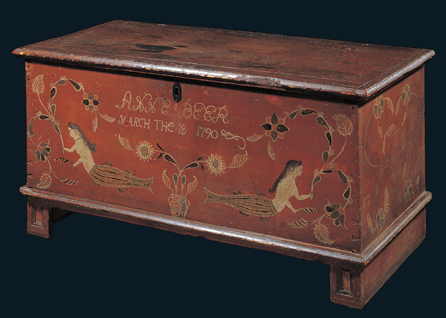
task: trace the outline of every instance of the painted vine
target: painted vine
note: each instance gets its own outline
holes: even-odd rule
[[[373,106],[373,113],[377,126],[377,134],[382,140],[382,145],[381,152],[386,157],[386,143],[388,139],[395,135],[398,129],[398,126],[402,126],[406,123],[410,99],[414,98],[420,101],[420,97],[411,91],[410,85],[406,83],[402,89],[399,97],[395,105],[391,98],[387,96],[379,95],[375,100]],[[384,228],[386,217],[390,210],[390,190],[386,187],[384,191],[384,195],[379,207],[374,218],[367,214],[367,221],[369,228],[372,233],[379,232]],[[414,181],[409,176],[409,170],[407,166],[408,162],[405,162],[403,167],[402,178],[404,186],[403,191],[404,200],[407,201],[414,195],[420,183],[420,175]],[[384,112],[388,112],[388,115],[393,117],[402,116],[400,124],[391,123],[388,127],[384,127],[382,121]],[[377,164],[371,163],[368,157],[366,149],[365,151],[366,160],[370,166],[376,168],[381,167]],[[370,195],[367,195],[364,200],[364,206],[370,206]]]
[[[312,207],[306,207],[293,212],[293,213],[302,212],[307,215],[288,225],[292,228],[299,229],[313,226],[313,231],[316,239],[323,244],[331,245],[335,242],[330,236],[329,228],[322,221],[326,219],[332,220],[334,225],[338,227],[340,226],[346,229],[345,222],[345,210],[349,204],[353,204],[351,180],[353,179],[341,170],[336,168],[335,160],[342,154],[346,147],[348,138],[353,133],[353,124],[349,118],[343,114],[336,114],[333,118],[337,125],[335,130],[325,118],[323,113],[311,108],[306,108],[299,106],[293,111],[285,114],[285,118],[279,118],[274,112],[271,117],[266,117],[265,121],[261,126],[265,131],[263,135],[255,134],[246,138],[249,142],[257,142],[266,136],[269,137],[267,148],[267,153],[272,160],[276,160],[276,153],[271,143],[285,138],[285,134],[291,130],[286,124],[286,119],[293,120],[299,115],[304,116],[316,116],[316,123],[326,129],[324,133],[329,147],[321,153],[323,166],[315,170],[310,193],[312,198],[315,185],[321,182],[324,175],[332,174],[336,172],[341,183],[346,187],[343,193],[344,204],[327,202],[323,209],[325,213],[320,216],[319,209]],[[334,134],[336,130],[344,138],[344,144],[336,155],[333,146]]]
[[[48,163],[48,170],[41,175],[40,180],[36,187],[43,189],[47,189],[52,183],[53,177],[63,183],[70,185],[76,185],[80,182],[67,178],[61,178],[57,176],[53,169],[49,159],[52,150],[50,146],[50,141],[37,143],[33,140],[34,134],[34,121],[37,120],[50,123],[50,124],[61,140],[62,152],[65,150],[64,141],[61,131],[59,122],[56,118],[56,114],[57,106],[54,100],[57,94],[58,86],[65,86],[68,82],[76,92],[82,91],[83,95],[82,103],[86,109],[95,115],[92,123],[93,127],[93,131],[96,131],[98,126],[98,115],[108,122],[114,122],[115,118],[100,113],[98,107],[99,104],[98,97],[91,92],[87,94],[82,84],[63,76],[56,82],[50,84],[49,98],[46,104],[42,101],[41,95],[44,94],[45,88],[43,75],[38,75],[33,79],[32,86],[32,90],[37,96],[43,111],[38,111],[30,120],[28,124],[28,130],[27,135],[33,147],[27,150],[35,153],[36,159],[35,163],[44,162]],[[53,161],[63,163],[73,163],[69,160],[62,157],[57,157]]]

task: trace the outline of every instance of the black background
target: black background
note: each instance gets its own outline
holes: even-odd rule
[[[169,316],[197,315],[216,316],[263,316],[308,315],[319,317],[330,315],[355,316],[438,314],[442,312],[445,278],[443,260],[445,241],[444,173],[445,169],[445,62],[443,9],[438,1],[379,3],[375,1],[325,4],[319,2],[309,5],[298,2],[219,2],[133,1],[94,3],[70,1],[60,2],[35,1],[3,3],[0,71],[2,108],[0,153],[2,158],[0,181],[3,185],[0,225],[1,244],[0,259],[0,285],[4,295],[0,297],[0,313],[14,313],[15,317],[40,313],[48,317],[93,316],[130,317],[146,315]],[[25,142],[25,82],[24,61],[10,54],[15,48],[116,19],[222,28],[434,49],[437,54],[426,66],[426,118],[427,190],[432,191],[435,198],[428,205],[427,238],[363,309],[359,311],[331,303],[329,299],[329,266],[262,251],[234,246],[91,216],[75,214],[55,225],[55,238],[48,240],[26,234],[26,201],[19,193],[18,188],[26,183]]]

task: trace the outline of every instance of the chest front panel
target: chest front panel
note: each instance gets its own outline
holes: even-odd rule
[[[358,136],[357,108],[351,105],[296,96],[265,93],[218,86],[181,82],[177,84],[172,80],[109,73],[31,63],[27,63],[28,186],[46,190],[202,222],[349,250],[358,250],[359,225]]]

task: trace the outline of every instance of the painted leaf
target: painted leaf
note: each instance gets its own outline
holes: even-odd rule
[[[351,187],[349,187],[344,191],[343,195],[344,199],[348,200],[350,198],[351,192]]]
[[[393,133],[396,128],[396,127],[393,123],[387,130],[384,136],[383,144],[382,147],[382,151],[384,155],[385,153],[386,143],[386,139],[389,137],[391,137]]]
[[[346,184],[348,180],[346,176],[342,171],[338,170],[337,171],[338,175],[341,182],[345,184],[345,182]]]
[[[37,188],[42,189],[47,189],[51,185],[52,181],[51,175],[48,173],[43,173],[38,184],[37,183]]]
[[[324,162],[327,162],[328,160],[329,155],[327,151],[324,151],[322,155],[322,158]]]
[[[276,160],[276,155],[274,149],[272,147],[270,142],[269,141],[267,150],[268,154],[272,160]]]
[[[66,83],[67,82],[63,79],[61,79],[54,84],[56,85],[65,85]]]
[[[404,125],[407,118],[407,106],[406,109],[404,113],[402,122],[401,126],[403,126]]]
[[[181,183],[182,181],[182,187],[184,187],[186,181],[186,177],[184,174],[182,177]]]
[[[187,186],[187,191],[186,196],[190,193],[194,191],[196,188],[198,184],[198,181],[196,177],[194,175],[194,181],[191,181]]]
[[[38,118],[41,120],[50,120],[51,118],[50,116],[42,114],[38,115]]]
[[[167,188],[173,192],[171,188],[171,184],[170,180],[167,176],[166,171],[168,170],[164,170],[162,174],[162,178],[163,182]]]
[[[95,116],[92,122],[93,128],[93,132],[96,132],[98,125],[98,118],[96,113],[95,111]]]
[[[340,204],[336,203],[332,204],[333,203],[328,203],[324,208],[327,213],[331,213],[339,209],[340,208]]]
[[[53,87],[50,92],[50,100],[52,100],[56,94],[57,92],[57,91],[56,87]]]
[[[112,117],[109,116],[105,114],[106,115],[103,115],[99,113],[100,116],[106,121],[111,123],[115,121],[116,118]]]
[[[134,151],[129,142],[127,139],[123,138],[119,135],[118,134],[119,141],[124,148],[131,151]]]
[[[255,142],[259,140],[265,136],[263,135],[255,134],[253,135],[246,138],[246,139],[251,142]]]
[[[33,122],[35,118],[34,116],[30,121],[28,127],[28,133],[30,137],[34,136],[33,127]]]
[[[316,120],[318,124],[327,128],[328,130],[329,128],[329,127],[326,121],[323,117],[319,116]]]
[[[36,158],[36,163],[40,161],[41,157],[41,153],[40,150],[36,150],[35,154]]]
[[[330,234],[328,228],[323,224],[320,223],[315,225],[314,230],[315,238],[320,242],[324,244],[331,245],[335,242],[330,238]]]
[[[230,164],[229,168],[238,168],[244,165],[248,159],[248,154],[246,151],[245,154],[238,154],[234,156],[231,165]]]
[[[164,152],[164,149],[160,146],[158,142],[157,143],[158,148]]]
[[[79,182],[78,181],[67,178],[63,178],[65,179],[61,179],[60,181],[65,184],[70,185],[77,185]]]
[[[60,135],[61,135],[60,129],[59,128],[56,122],[55,124],[54,122],[53,126],[54,130]]]
[[[332,117],[336,121],[337,127],[339,134],[345,137],[352,134],[353,130],[353,125],[350,119],[348,118],[343,114],[338,114]]]
[[[296,213],[300,211],[304,212],[306,214],[320,213],[319,212],[317,209],[310,207],[305,207],[307,208],[302,208],[297,210],[295,213]]]
[[[336,218],[333,222],[335,226],[343,226],[341,227],[346,228],[345,225],[345,214],[340,214],[340,215],[337,219]]]
[[[72,84],[73,88],[77,91],[80,91],[81,89],[81,85],[80,85],[76,82],[74,80],[68,79],[68,81]]]
[[[384,135],[381,127],[379,125],[377,129],[378,129],[378,134],[380,138],[384,138]]]
[[[70,160],[62,157],[58,157],[53,160],[56,162],[64,163],[68,162],[72,162]]]
[[[328,141],[330,146],[332,146],[332,135],[328,130],[326,133],[326,137]]]
[[[392,114],[394,114],[395,111],[394,108],[392,99],[388,97],[385,97],[384,99],[387,103],[387,107],[388,107]]]
[[[289,114],[289,118],[292,119],[294,119],[296,117],[300,110],[296,110],[294,111]]]
[[[386,136],[388,137],[392,137],[391,136],[395,130],[396,128],[397,127],[393,124],[390,126],[389,127],[386,132]]]
[[[175,173],[173,176],[173,180],[175,185],[175,187],[177,187],[178,181],[178,174]]]
[[[32,84],[32,89],[34,93],[38,94],[42,94],[44,90],[44,88],[43,75],[39,75],[35,77]]]
[[[320,175],[317,175],[314,179],[312,185],[314,185],[319,182],[321,181],[321,179]]]
[[[327,216],[328,218],[335,219],[339,218],[341,214],[339,211],[340,210],[335,210]]]
[[[200,165],[196,162],[192,163],[188,165],[186,165],[183,169],[183,171],[189,169],[196,168]]]
[[[56,105],[54,104],[52,104],[50,108],[51,112],[54,118],[56,110]]]
[[[178,167],[178,165],[174,159],[168,154],[164,154],[164,159],[165,161],[173,163],[174,165]]]
[[[297,221],[292,223],[289,223],[289,227],[294,228],[302,228],[312,224],[313,223],[312,221],[308,221],[302,218]]]
[[[304,116],[305,116],[316,113],[318,112],[316,110],[307,108],[308,109],[304,109],[301,111],[301,115]]]

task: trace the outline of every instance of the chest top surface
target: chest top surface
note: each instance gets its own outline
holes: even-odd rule
[[[171,75],[189,78],[198,78],[213,81],[234,83],[271,88],[323,93],[360,98],[367,98],[386,87],[424,63],[435,54],[433,50],[379,45],[240,31],[124,21],[116,20],[58,38],[50,39],[17,49],[12,53],[26,58],[73,64],[78,64],[144,73]]]

